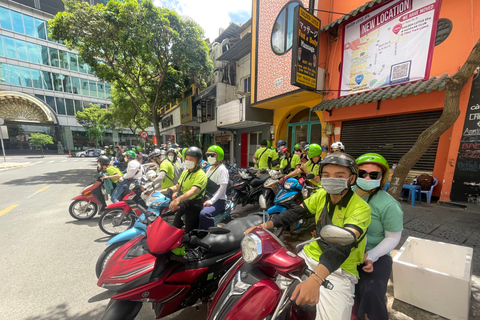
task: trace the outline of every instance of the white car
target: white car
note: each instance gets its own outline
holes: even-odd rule
[[[99,149],[86,149],[88,150],[81,151],[76,153],[76,157],[97,157],[104,153],[104,151]]]

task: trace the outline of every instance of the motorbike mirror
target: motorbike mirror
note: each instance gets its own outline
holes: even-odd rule
[[[325,242],[334,244],[343,245],[349,245],[355,242],[356,238],[353,232],[341,227],[333,225],[326,225],[321,229],[320,234],[321,237]]]
[[[310,173],[306,175],[306,179],[313,179],[315,176],[315,174],[311,173]]]
[[[266,200],[263,194],[259,196],[259,205],[262,210],[266,210],[267,209]]]
[[[224,228],[216,227],[210,227],[208,230],[209,233],[214,234],[226,234],[230,233],[230,230]]]

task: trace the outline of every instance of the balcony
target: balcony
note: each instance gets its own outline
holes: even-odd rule
[[[273,119],[273,111],[269,110],[252,108],[250,106],[250,101],[248,96],[245,96],[228,102],[217,107],[217,120],[216,124],[219,129],[239,129],[267,124],[271,124]]]

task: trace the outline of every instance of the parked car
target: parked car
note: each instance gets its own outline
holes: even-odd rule
[[[102,150],[98,149],[88,149],[86,150],[77,152],[76,155],[76,157],[97,157],[101,155],[102,154]]]

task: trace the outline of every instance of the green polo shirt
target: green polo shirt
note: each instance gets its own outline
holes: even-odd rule
[[[305,163],[305,168],[311,173],[315,174],[315,176],[319,176],[320,162],[320,161],[316,164],[315,164],[310,160]],[[308,180],[311,182],[316,186],[320,187],[321,185],[322,184],[317,182],[313,179]]]
[[[110,177],[111,176],[118,174],[123,177],[123,174],[118,168],[111,165],[108,167],[107,167],[106,171]],[[114,183],[117,183],[119,179],[117,178],[113,179],[110,180]]]
[[[200,169],[196,169],[198,170],[192,172],[188,170],[184,170],[181,175],[178,182],[180,186],[180,191],[184,194],[189,191],[193,186],[198,187],[201,191],[200,195],[199,193],[195,194],[188,199],[190,200],[205,195],[205,190],[207,183],[208,179],[204,171]]]
[[[356,194],[354,192],[348,203],[342,203],[341,210],[339,205],[335,206],[332,219],[332,224],[342,227],[347,224],[358,226],[364,233],[370,224],[371,220],[371,210],[368,204],[360,197]],[[342,269],[358,277],[359,277],[357,266],[361,264],[364,256],[366,244],[366,237],[364,237],[357,247],[352,248],[349,256],[341,266]],[[315,218],[318,223],[322,211],[325,205],[326,197],[329,196],[324,189],[320,189],[305,201],[306,208],[311,212],[315,214]],[[322,252],[316,241],[306,244],[304,248],[305,253],[317,261],[319,261]]]
[[[291,156],[290,165],[291,168],[295,170],[297,165],[301,165],[301,161],[300,157],[297,154],[293,154],[293,156]],[[287,158],[283,159],[282,159],[280,164],[280,168],[285,168],[288,164],[289,159]],[[299,175],[298,175],[294,177],[299,177]]]
[[[158,170],[157,171],[158,173],[163,171],[166,175],[162,183],[161,184],[161,188],[164,189],[168,188],[174,185],[173,183],[174,175],[174,168],[171,162],[167,160],[162,161]]]
[[[268,158],[270,154],[271,149],[270,149],[266,147],[263,147],[256,150],[254,157],[257,158],[257,166],[259,170],[264,169],[268,169]]]

